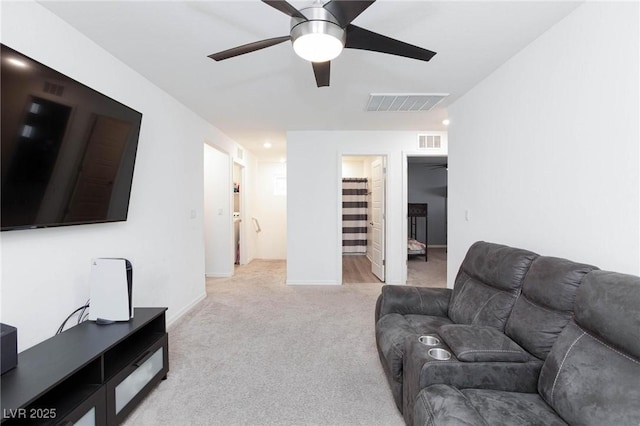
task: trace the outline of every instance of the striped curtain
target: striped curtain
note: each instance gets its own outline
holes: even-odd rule
[[[367,213],[368,209],[367,196],[367,178],[344,178],[342,185],[342,201],[343,241],[342,240],[343,253],[355,254],[365,254],[367,247]]]

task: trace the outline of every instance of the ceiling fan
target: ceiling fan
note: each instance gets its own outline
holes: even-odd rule
[[[208,57],[219,61],[273,46],[291,40],[295,52],[302,58],[311,62],[318,87],[329,86],[330,74],[330,61],[338,56],[344,48],[367,50],[390,54],[424,61],[428,61],[437,53],[432,51],[381,35],[350,23],[375,1],[343,0],[332,0],[324,4],[319,0],[309,7],[299,10],[284,0],[261,0],[266,4],[291,17],[290,35],[272,38],[247,44],[209,55]]]

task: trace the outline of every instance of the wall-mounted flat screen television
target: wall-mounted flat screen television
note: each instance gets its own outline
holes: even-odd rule
[[[0,224],[2,231],[9,230],[120,221],[125,221],[127,217],[134,167],[142,114],[4,45],[1,45],[1,75],[1,149]]]

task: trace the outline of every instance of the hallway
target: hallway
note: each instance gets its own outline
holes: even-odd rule
[[[380,280],[371,272],[371,261],[364,255],[342,255],[342,262],[343,284],[366,283],[380,283]]]

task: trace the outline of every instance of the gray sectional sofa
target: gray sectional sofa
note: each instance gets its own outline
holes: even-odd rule
[[[384,286],[376,306],[376,337],[379,355],[397,405],[409,425],[567,424],[640,424],[640,278],[600,271],[596,267],[539,255],[528,251],[479,241],[470,248],[460,268],[453,290],[400,286]],[[609,368],[618,367],[618,359],[607,362],[613,353],[624,360],[621,373],[616,370],[607,378]],[[436,359],[440,351],[447,359]],[[601,414],[583,414],[592,410]],[[605,315],[612,309],[616,314]]]
[[[523,280],[537,254],[527,251],[490,243],[478,242],[470,247],[457,276],[453,290],[403,286],[384,286],[376,305],[375,318],[376,322],[375,327],[378,352],[398,409],[403,411],[403,366],[405,343],[417,339],[420,335],[434,333],[444,324],[472,324],[482,326],[490,326],[502,331],[513,306],[520,292]]]

